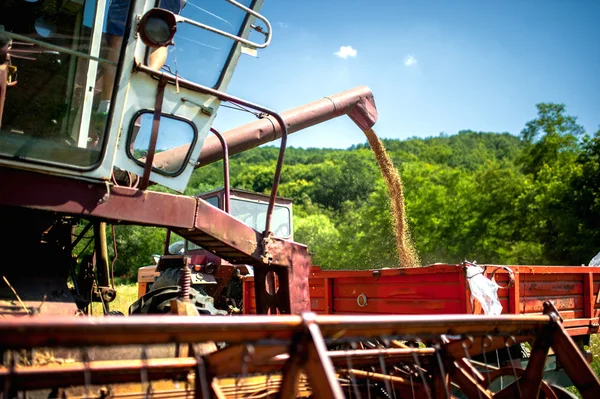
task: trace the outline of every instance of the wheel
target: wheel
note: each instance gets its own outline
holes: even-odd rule
[[[110,311],[105,315],[110,316],[125,316],[123,315],[125,314],[120,311],[112,310],[114,311]]]

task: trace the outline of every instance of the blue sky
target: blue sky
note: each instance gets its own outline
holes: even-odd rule
[[[266,0],[262,12],[273,24],[274,35],[272,44],[255,59],[244,54],[227,92],[281,111],[360,85],[367,85],[373,90],[379,113],[376,131],[383,138],[399,138],[436,136],[442,132],[452,134],[464,129],[518,134],[528,120],[536,116],[535,104],[539,102],[558,102],[566,104],[569,113],[575,115],[589,133],[595,132],[600,122],[600,1],[588,0],[560,1],[505,1],[458,0],[448,1]],[[365,142],[364,134],[345,117],[289,136],[289,146],[346,148],[353,144]],[[225,131],[251,119],[243,114],[221,108],[215,126]],[[352,46],[345,59],[337,56],[341,46]]]

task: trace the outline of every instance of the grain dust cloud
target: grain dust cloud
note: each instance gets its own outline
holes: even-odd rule
[[[400,175],[394,166],[383,145],[372,128],[364,132],[375,155],[387,187],[390,199],[390,206],[393,219],[397,250],[401,267],[420,267],[420,262],[417,253],[411,239],[406,217],[404,201],[403,187]]]

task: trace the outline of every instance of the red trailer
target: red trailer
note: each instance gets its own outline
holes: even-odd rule
[[[484,314],[480,305],[475,299],[473,307],[470,299],[471,295],[464,265],[436,264],[420,268],[405,268],[370,270],[322,270],[316,266],[312,267],[309,279],[311,307],[314,312],[324,314],[402,314],[407,315],[458,314]],[[544,301],[553,301],[564,321],[564,326],[571,336],[584,336],[598,332],[600,309],[600,267],[570,266],[513,266],[483,265],[485,277],[494,278],[500,287],[498,294],[503,314],[542,314]],[[244,304],[244,314],[255,314],[254,277],[246,277],[243,284]]]

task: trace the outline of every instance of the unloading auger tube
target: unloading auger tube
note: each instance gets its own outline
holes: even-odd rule
[[[310,313],[300,315],[219,317],[140,316],[92,318],[54,317],[27,317],[0,320],[0,336],[5,358],[9,359],[0,369],[0,383],[4,390],[4,398],[15,398],[20,393],[35,394],[32,390],[52,389],[51,397],[66,397],[107,398],[137,399],[299,397],[328,398],[445,398],[466,397],[470,399],[547,398],[569,398],[569,392],[542,379],[550,348],[584,399],[600,398],[600,382],[564,328],[557,309],[546,301],[543,314],[523,316],[510,315],[492,316],[457,315],[413,316],[321,316]],[[523,342],[533,343],[526,368],[512,362],[498,368],[495,361],[497,354]],[[30,366],[22,354],[30,349],[34,359],[47,351],[49,346],[74,355],[70,362]],[[94,360],[93,353],[111,354],[111,348],[120,345],[142,345],[142,350],[116,360]],[[180,355],[152,356],[149,350],[156,344],[176,344],[181,348],[189,344],[188,351]],[[202,349],[206,341],[220,341],[220,348]],[[490,361],[478,362],[473,357],[486,358]]]
[[[363,85],[280,113],[288,129],[287,133],[290,134],[341,116],[346,115],[364,132],[374,126],[378,118],[374,97],[370,89]],[[222,133],[228,147],[229,155],[233,155],[279,139],[282,135],[281,127],[273,117],[269,116]],[[217,137],[210,136],[206,139],[196,166],[200,167],[222,159],[223,155],[222,146]],[[168,169],[171,164],[180,165],[188,152],[188,145],[155,154],[154,164]]]

